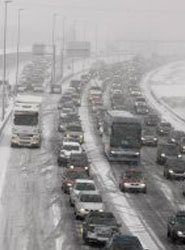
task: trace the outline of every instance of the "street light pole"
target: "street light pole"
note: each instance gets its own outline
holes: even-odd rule
[[[55,84],[56,72],[56,67],[55,69],[56,63],[56,53],[55,38],[55,32],[56,20],[56,16],[58,15],[57,13],[53,13],[53,17],[52,28],[52,54],[53,58],[52,67],[52,81],[51,83],[52,85]]]
[[[65,22],[66,18],[64,16],[63,19],[63,33],[62,37],[63,35],[62,40],[62,46],[61,61],[61,75],[63,78],[64,72],[64,58],[65,44]]]
[[[3,50],[3,71],[2,88],[2,114],[1,118],[2,122],[4,120],[5,112],[5,89],[6,73],[6,48],[7,32],[7,5],[13,1],[7,0],[3,3],[5,4],[4,7],[4,33]]]
[[[19,55],[20,41],[20,25],[21,13],[23,10],[24,9],[20,8],[18,10],[18,18],[17,22],[18,20],[17,35],[17,47],[16,62],[16,76],[15,91],[15,96],[17,93],[18,80],[19,74],[19,57],[20,53]]]

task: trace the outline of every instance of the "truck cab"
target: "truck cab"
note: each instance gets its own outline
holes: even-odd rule
[[[41,124],[40,120],[41,106],[41,97],[24,95],[25,96],[18,96],[15,102],[15,106],[13,114],[12,136],[11,141],[11,147],[17,147],[21,146],[26,147],[40,147],[41,143]]]

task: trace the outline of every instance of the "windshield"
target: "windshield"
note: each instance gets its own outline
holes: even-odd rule
[[[143,248],[138,240],[133,240],[133,241],[129,239],[128,240],[124,238],[122,240],[121,236],[120,239],[116,239],[113,243],[113,247],[112,250],[143,250]]]
[[[107,214],[102,213],[101,214],[97,214],[91,218],[91,223],[96,224],[112,225],[117,225],[117,223],[114,216],[113,217],[112,213],[105,213]]]
[[[38,113],[33,113],[35,114],[28,114],[30,115],[26,114],[28,115],[24,114],[18,114],[20,115],[15,114],[14,120],[14,124],[16,125],[29,126],[36,126],[38,123]]]
[[[185,225],[185,216],[179,215],[176,217],[178,223]]]
[[[75,187],[77,191],[78,190],[81,190],[94,191],[96,190],[95,185],[92,183],[77,183]]]
[[[82,128],[79,126],[69,126],[71,127],[67,127],[67,130],[71,131],[80,132],[82,131]]]
[[[100,195],[93,195],[83,194],[82,196],[81,194],[80,201],[83,202],[87,202],[98,203],[102,203],[102,199]]]
[[[161,127],[171,128],[171,124],[169,123],[161,123]]]
[[[112,147],[131,148],[140,148],[141,144],[141,128],[140,124],[130,123],[131,124],[126,123],[128,124],[113,124],[112,128],[112,132],[110,140],[110,146]]]
[[[79,151],[79,146],[75,145],[64,145],[63,148],[63,150],[72,151],[72,150],[77,151]]]
[[[144,177],[143,176],[142,172],[140,172],[134,171],[136,172],[132,171],[134,172],[128,171],[125,173],[125,177],[128,179],[134,179],[132,178],[136,179],[140,179]]]
[[[156,135],[156,134],[155,130],[146,129],[148,130],[143,130],[143,135]]]
[[[184,132],[180,131],[174,131],[171,133],[171,137],[174,138],[179,139],[184,136]]]
[[[167,145],[169,146],[164,146],[166,147],[162,148],[161,153],[163,153],[171,155],[177,155],[178,154],[178,150],[176,146],[171,145]]]
[[[86,178],[86,174],[82,172],[78,172],[72,171],[74,172],[68,172],[64,174],[65,177],[69,179],[82,179]]]

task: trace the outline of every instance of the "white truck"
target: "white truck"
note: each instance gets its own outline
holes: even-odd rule
[[[15,104],[13,114],[12,139],[11,137],[11,147],[35,147],[39,148],[41,145],[41,108],[42,99],[40,96],[28,95],[19,95],[16,97]]]

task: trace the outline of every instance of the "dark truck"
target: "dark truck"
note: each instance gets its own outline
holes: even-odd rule
[[[108,212],[90,212],[86,217],[84,222],[83,225],[83,241],[84,239],[85,243],[93,242],[100,243],[98,242],[106,243],[113,233],[118,232],[121,225],[117,223],[116,219],[113,214],[114,213]]]
[[[174,242],[178,241],[185,242],[185,211],[178,211],[176,214],[169,218],[167,226],[167,237],[169,238]]]
[[[103,124],[103,132],[102,139],[105,153],[109,160],[110,161],[120,161],[134,163],[138,163],[140,160],[141,138],[141,121],[128,111],[117,111],[106,111],[105,114]]]
[[[165,164],[168,159],[181,159],[182,157],[182,156],[179,149],[177,145],[173,144],[165,143],[160,143],[162,144],[158,144],[157,153],[157,157],[156,161],[157,163],[162,165]]]

